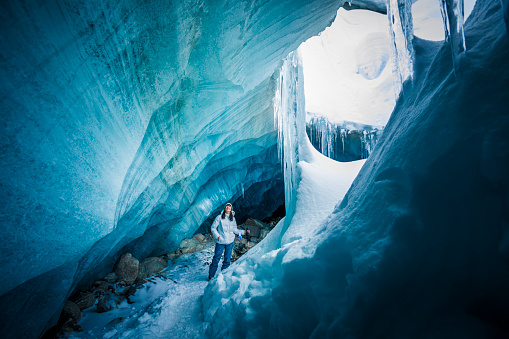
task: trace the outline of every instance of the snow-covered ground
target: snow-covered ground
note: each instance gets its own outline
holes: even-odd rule
[[[134,303],[129,305],[126,301],[121,303],[117,309],[103,313],[97,313],[95,305],[83,312],[83,316],[80,324],[84,331],[80,333],[74,333],[68,338],[103,338],[107,339],[118,338],[203,338],[205,329],[202,320],[199,300],[208,282],[208,267],[213,254],[213,244],[202,251],[184,255],[169,262],[168,267],[160,273],[167,278],[157,277],[153,278],[154,283],[147,283],[130,298]],[[123,317],[123,321],[118,320]]]

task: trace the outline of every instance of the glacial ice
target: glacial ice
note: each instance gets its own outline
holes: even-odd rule
[[[391,54],[393,63],[394,83],[394,91],[396,99],[403,89],[403,83],[408,79],[412,80],[413,72],[414,53],[413,44],[413,23],[411,7],[412,7],[412,0],[387,0],[387,15],[389,23],[391,44]]]
[[[306,130],[311,143],[320,153],[328,157],[337,161],[345,162],[367,158],[374,148],[379,137],[382,133],[384,129],[378,129],[371,126],[349,122],[344,122],[340,124],[330,122],[327,117],[321,116],[314,116],[306,124]]]
[[[464,0],[440,0],[441,12],[443,18],[446,40],[450,45],[454,68],[456,76],[459,76],[460,67],[465,57],[466,48],[463,24],[464,24]]]

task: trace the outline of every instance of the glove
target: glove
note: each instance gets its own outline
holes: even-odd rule
[[[242,235],[239,234],[238,237],[240,241],[242,239]]]

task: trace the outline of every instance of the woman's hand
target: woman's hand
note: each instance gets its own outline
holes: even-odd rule
[[[250,234],[250,230],[246,230],[246,234],[249,235]]]

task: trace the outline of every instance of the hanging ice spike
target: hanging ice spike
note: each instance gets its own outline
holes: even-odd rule
[[[456,78],[458,80],[459,73],[465,54],[466,48],[463,24],[464,24],[464,0],[440,0],[441,12],[444,23],[444,27],[446,40],[449,44],[451,49],[453,65]]]

